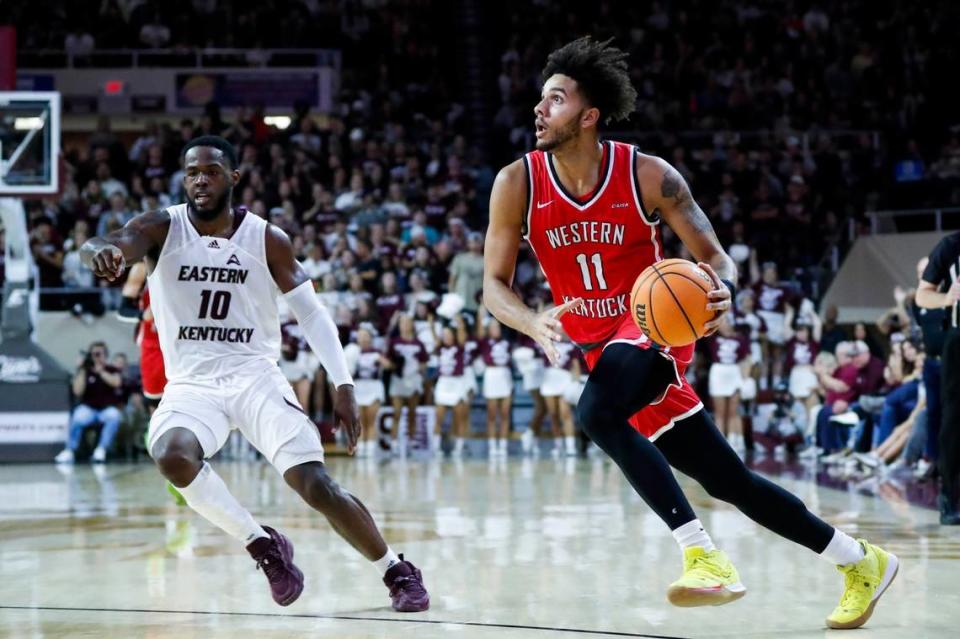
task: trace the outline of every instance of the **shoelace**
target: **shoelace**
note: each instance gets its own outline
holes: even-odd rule
[[[730,572],[721,570],[719,566],[711,562],[711,558],[707,555],[700,555],[702,556],[695,557],[691,565],[691,570],[694,571],[705,573],[711,577],[721,576],[724,578],[730,578]]]
[[[861,574],[858,571],[852,570],[846,574],[845,581],[845,589],[839,606],[846,608],[855,602],[857,595],[865,595],[869,598],[871,585],[869,578]]]
[[[396,595],[399,591],[404,590],[409,593],[418,596],[422,595],[425,591],[420,581],[414,573],[409,575],[399,576],[394,579],[390,591],[391,595]]]
[[[272,549],[257,560],[257,570],[262,568],[268,579],[272,583],[277,581],[284,575],[283,562],[281,555],[278,551]]]

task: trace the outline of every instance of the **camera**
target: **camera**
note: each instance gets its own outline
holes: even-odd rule
[[[95,366],[94,358],[91,351],[80,351],[83,358],[80,368],[89,371],[93,370]]]

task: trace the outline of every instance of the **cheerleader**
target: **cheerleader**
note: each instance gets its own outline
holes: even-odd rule
[[[503,337],[501,324],[494,317],[488,317],[486,327],[483,323],[482,310],[478,312],[478,336],[480,340],[480,353],[485,365],[483,377],[483,394],[487,402],[487,428],[488,450],[490,457],[507,455],[507,439],[510,429],[513,383],[512,372],[510,366],[510,342]]]
[[[439,343],[438,334],[442,329],[442,324],[436,319],[433,308],[427,303],[416,303],[413,316],[414,332],[417,338],[423,345],[428,355],[422,383],[422,402],[427,405],[434,403],[433,393],[438,373],[437,348]]]
[[[416,413],[422,391],[422,374],[429,356],[423,344],[415,335],[413,318],[406,314],[400,314],[398,322],[398,335],[390,341],[387,358],[392,372],[390,387],[390,393],[393,409],[392,432],[392,442],[398,442],[400,417],[404,406],[406,405],[408,422],[407,441],[412,440],[416,434]]]
[[[278,312],[281,322],[281,357],[278,363],[281,371],[293,388],[300,404],[308,410],[311,406],[311,392],[318,371],[322,371],[318,359],[308,346],[298,323],[290,314],[285,302],[278,298]],[[320,388],[321,393],[326,389]]]
[[[585,359],[582,351],[578,348],[574,350],[574,355],[570,370],[571,372],[571,380],[564,394],[564,399],[571,416],[571,421],[572,427],[570,432],[574,439],[572,450],[568,446],[568,454],[573,455],[576,451],[576,438],[575,431],[578,425],[576,419],[576,409],[588,378],[588,372]]]
[[[820,332],[818,323],[812,326],[804,324],[798,326],[786,347],[786,365],[789,372],[789,391],[793,398],[803,403],[808,414],[819,401],[817,390],[819,386],[819,380],[813,364],[819,352],[819,342]]]
[[[554,346],[557,353],[557,366],[552,365],[546,368],[540,392],[544,399],[551,424],[551,430],[554,440],[553,456],[565,454],[571,456],[576,454],[574,431],[574,422],[573,413],[566,396],[572,385],[580,382],[580,371],[576,356],[577,346],[570,342],[556,342]]]
[[[464,347],[459,341],[454,325],[447,325],[442,330],[437,351],[439,375],[435,389],[436,419],[433,447],[436,452],[440,452],[441,434],[448,407],[453,409],[452,432],[454,440],[453,457],[461,457],[469,419],[469,408],[468,404],[469,390],[465,373],[465,358]]]
[[[761,366],[763,362],[762,354],[765,349],[765,345],[767,330],[765,320],[755,312],[755,294],[752,289],[745,289],[738,294],[735,308],[733,314],[733,320],[736,330],[748,338],[750,345],[751,358],[753,363],[748,375],[744,377],[740,400],[751,403],[756,397],[759,379],[761,379]]]
[[[385,399],[384,385],[381,378],[383,369],[390,364],[381,350],[375,347],[372,329],[364,324],[357,331],[355,343],[348,344],[344,350],[355,380],[355,396],[360,412],[361,422],[364,426],[356,454],[360,457],[373,457],[377,446],[378,423],[377,419],[379,411]]]
[[[533,402],[534,411],[527,428],[522,434],[523,452],[527,454],[539,450],[538,440],[541,435],[542,422],[546,414],[546,403],[540,391],[544,379],[545,369],[545,356],[542,349],[537,342],[528,336],[521,334],[518,339],[518,345],[512,353],[513,361],[521,375],[524,390],[529,393]]]
[[[462,345],[464,350],[464,376],[468,394],[468,408],[473,399],[479,392],[479,386],[477,382],[478,370],[483,365],[479,357],[479,343],[466,316],[462,314],[454,315],[453,322],[456,329],[458,343]]]
[[[736,332],[730,319],[726,316],[720,325],[718,332],[709,343],[712,363],[709,373],[709,393],[712,399],[716,423],[736,452],[744,452],[744,441],[739,413],[739,395],[743,382],[743,369],[749,367],[751,363],[749,343],[746,337]]]

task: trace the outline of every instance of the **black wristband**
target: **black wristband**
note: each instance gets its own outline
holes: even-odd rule
[[[731,299],[733,302],[736,298],[736,287],[732,281],[725,279],[721,279],[721,281],[730,291],[731,295]]]

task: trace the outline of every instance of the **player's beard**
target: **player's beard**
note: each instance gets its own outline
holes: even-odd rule
[[[189,197],[188,198],[190,206],[194,214],[202,221],[210,221],[214,219],[222,213],[226,209],[226,205],[230,200],[232,193],[232,186],[225,189],[223,193],[218,198],[210,200],[204,208],[198,207],[194,199]]]
[[[570,122],[556,130],[556,132],[551,139],[536,140],[536,149],[540,151],[547,152],[553,151],[564,144],[577,137],[580,129],[579,122],[582,112],[576,115]]]

